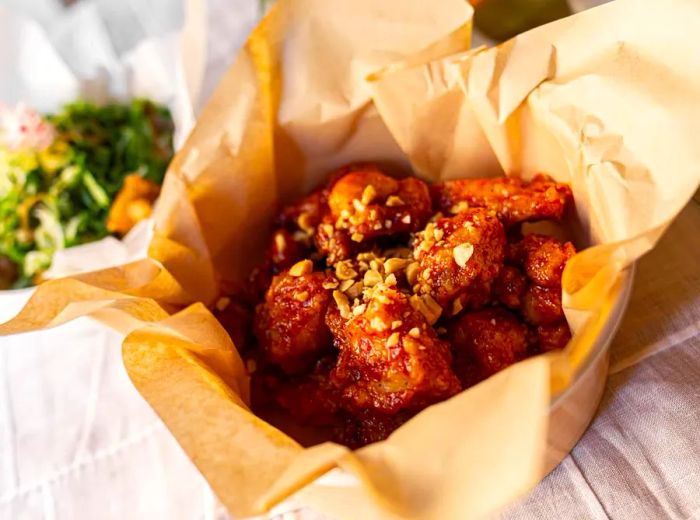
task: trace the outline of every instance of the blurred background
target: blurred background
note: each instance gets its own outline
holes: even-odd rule
[[[103,20],[110,20],[104,26],[112,41],[114,53],[118,56],[133,48],[135,44],[147,36],[160,36],[177,28],[183,22],[183,1],[177,0],[0,0],[0,6],[25,14],[40,22],[58,49],[71,49],[72,35],[61,30],[66,24],[55,23],[61,18],[86,16],[85,12],[97,10]],[[206,6],[207,18],[207,53],[206,70],[199,104],[206,100],[247,35],[274,0],[188,0]],[[475,9],[475,23],[474,46],[498,43],[526,30],[549,22],[581,10],[604,3],[608,0],[469,0]]]

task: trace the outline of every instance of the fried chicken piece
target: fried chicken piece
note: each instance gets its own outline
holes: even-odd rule
[[[306,260],[293,266],[287,271],[273,278],[272,283],[265,296],[265,301],[256,310],[254,328],[256,337],[267,361],[278,366],[287,373],[297,373],[309,367],[317,357],[331,346],[331,336],[324,320],[331,298],[331,292],[323,286],[334,278],[327,273],[311,272],[312,266],[310,261]]]
[[[338,317],[338,310],[331,308],[327,322],[333,333],[336,346],[339,350],[338,362],[331,374],[332,381],[342,390],[345,408],[352,412],[372,410],[379,413],[395,413],[401,410],[419,409],[427,405],[447,398],[460,391],[459,382],[450,367],[451,357],[448,344],[440,340],[423,315],[412,308],[408,295],[391,288],[380,288],[354,310],[348,320]]]
[[[571,334],[570,329],[566,321],[562,321],[549,325],[539,325],[536,330],[539,350],[541,352],[548,352],[563,349],[567,344],[571,338]]]
[[[506,239],[503,226],[498,219],[485,209],[472,209],[449,218],[440,218],[434,223],[429,223],[423,232],[417,234],[414,246],[414,255],[419,261],[418,281],[419,293],[430,294],[450,316],[464,309],[474,309],[483,306],[490,300],[492,285],[497,276],[504,259]]]
[[[413,177],[397,180],[382,173],[380,169],[372,165],[365,165],[361,169],[357,168],[337,179],[329,190],[328,199],[330,218],[325,219],[316,236],[316,244],[320,251],[328,255],[331,265],[336,260],[347,259],[351,254],[371,247],[376,239],[414,231],[421,229],[432,213],[432,204],[427,184]],[[346,241],[337,237],[332,240],[328,238],[339,234],[346,236]],[[338,245],[349,250],[338,251],[333,248]]]
[[[314,239],[317,250],[321,252],[326,258],[326,262],[330,265],[334,265],[339,262],[345,260],[350,259],[358,248],[358,244],[352,241],[344,229],[336,229],[334,225],[335,219],[329,214],[325,216],[317,228]]]
[[[321,221],[324,215],[328,213],[327,198],[327,190],[321,186],[295,203],[284,207],[277,216],[275,220],[276,225],[287,229],[293,232],[298,230],[312,236],[316,227]]]
[[[513,314],[505,309],[495,307],[465,314],[450,325],[448,335],[455,357],[454,368],[464,387],[468,387],[525,358],[528,352],[528,346],[532,340],[528,327]]]
[[[370,411],[363,411],[354,416],[350,416],[346,417],[342,424],[336,428],[335,437],[336,441],[353,449],[357,449],[370,444],[384,440],[395,430],[410,418],[414,414],[410,413],[388,414],[381,414]]]
[[[561,286],[561,279],[563,270],[568,260],[574,256],[576,252],[575,248],[571,242],[563,243],[552,237],[536,234],[530,234],[512,246],[509,255],[511,260],[521,265],[529,278],[537,285],[555,288]]]
[[[264,254],[264,258],[261,264],[255,267],[251,272],[248,278],[248,285],[246,289],[246,299],[256,303],[261,300],[269,287],[273,277],[306,257],[309,252],[304,236],[298,239],[288,230],[284,228],[278,228],[273,233],[269,244]]]
[[[251,344],[251,324],[253,317],[251,310],[244,305],[236,297],[220,297],[216,303],[213,310],[214,315],[229,335],[239,353],[244,354],[248,351]]]
[[[252,396],[252,402],[259,407],[267,407],[274,405],[286,411],[293,420],[305,426],[335,426],[341,422],[340,397],[337,389],[332,383],[329,376],[331,368],[335,361],[331,358],[321,358],[316,364],[312,373],[288,377],[281,377],[277,374],[258,372],[253,373],[254,382],[250,387],[256,389]]]
[[[136,174],[130,174],[125,177],[122,187],[111,206],[106,223],[107,229],[112,233],[123,235],[127,233],[139,222],[149,217],[152,212],[153,205],[160,193],[160,186]]]
[[[266,252],[266,256],[270,261],[276,273],[290,267],[307,256],[307,249],[303,244],[293,238],[295,237],[287,229],[278,229],[273,232],[271,241]]]
[[[493,210],[507,227],[527,221],[534,221],[548,219],[561,220],[566,207],[573,199],[572,191],[567,184],[555,182],[543,175],[537,175],[529,182],[514,177],[483,179],[464,179],[448,181],[431,186],[431,192],[436,208],[446,213],[459,213],[469,208],[484,207]]]
[[[525,294],[522,312],[524,318],[530,323],[536,325],[549,325],[565,319],[562,304],[560,287],[554,288],[549,288],[531,284]]]
[[[510,309],[519,309],[523,306],[524,296],[528,286],[528,281],[525,275],[518,268],[508,265],[504,265],[501,269],[494,285],[494,293],[497,300]]]

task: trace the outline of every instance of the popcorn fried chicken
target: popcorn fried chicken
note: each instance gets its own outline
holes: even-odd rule
[[[410,418],[414,414],[410,413],[388,414],[383,414],[370,411],[363,411],[354,416],[348,416],[337,429],[336,434],[336,441],[348,446],[353,449],[384,440],[395,430]]]
[[[160,185],[143,178],[140,174],[130,174],[125,177],[122,187],[111,206],[106,224],[108,230],[113,233],[124,235],[130,231],[137,223],[151,215],[153,206],[160,193]]]
[[[493,210],[507,227],[527,221],[534,221],[547,219],[560,220],[568,204],[572,203],[573,197],[570,187],[565,184],[555,182],[543,175],[538,175],[529,182],[514,177],[482,179],[464,179],[448,181],[431,186],[431,192],[436,208],[446,213],[459,213],[472,207],[484,207]]]
[[[458,313],[462,308],[478,308],[486,304],[491,297],[492,284],[498,275],[504,257],[506,240],[503,226],[498,219],[485,209],[472,209],[449,218],[440,218],[434,223],[429,223],[423,232],[417,234],[414,246],[414,255],[419,263],[418,279],[419,291],[423,294],[430,294],[450,315]]]
[[[329,263],[349,258],[350,254],[370,248],[376,239],[414,231],[421,229],[432,213],[432,203],[427,185],[416,178],[409,178],[398,180],[384,174],[375,166],[368,165],[360,169],[356,169],[339,178],[329,190],[328,201],[330,217],[324,220],[317,233],[316,244],[320,251],[329,257]]]
[[[566,321],[562,321],[549,325],[539,325],[536,330],[539,352],[550,352],[550,351],[563,349],[567,344],[571,338],[571,333],[568,325]]]
[[[521,270],[516,267],[504,265],[501,269],[494,285],[494,292],[497,300],[510,309],[519,309],[523,306],[524,296],[528,286],[528,280]]]
[[[262,304],[256,310],[254,327],[255,335],[266,360],[278,366],[287,373],[297,373],[309,367],[317,357],[326,351],[331,345],[331,336],[324,319],[331,299],[331,292],[323,286],[334,277],[324,272],[311,272],[312,266],[310,261],[306,260],[296,264],[282,274],[275,276]]]
[[[513,260],[522,265],[526,274],[535,284],[546,287],[560,287],[563,269],[569,259],[575,255],[576,251],[572,243],[568,242],[563,243],[552,237],[536,234],[531,234],[524,237],[523,240],[513,245],[510,255]]]
[[[522,312],[525,319],[530,323],[536,325],[548,325],[565,319],[561,299],[561,287],[549,288],[531,284],[525,294]]]
[[[455,356],[454,368],[463,385],[468,387],[525,358],[528,352],[528,346],[533,341],[528,327],[513,314],[505,309],[495,307],[465,314],[449,326],[448,336]]]
[[[350,320],[339,319],[335,312],[330,311],[327,322],[332,331],[339,353],[338,362],[331,374],[332,381],[343,390],[344,407],[350,411],[372,410],[381,413],[395,413],[401,410],[417,409],[455,394],[460,390],[459,382],[450,367],[451,357],[448,344],[438,339],[437,334],[420,312],[413,309],[406,294],[390,288],[378,290],[363,303],[354,308]]]

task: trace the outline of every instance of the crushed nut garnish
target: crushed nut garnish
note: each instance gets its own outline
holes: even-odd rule
[[[411,222],[411,218],[410,214],[406,214],[401,220],[402,223],[406,224],[410,224]]]
[[[453,250],[453,256],[455,261],[460,267],[464,268],[474,252],[474,248],[472,244],[468,242],[466,242],[456,246]]]
[[[419,266],[418,262],[411,262],[406,268],[406,274],[407,280],[411,286],[415,285],[417,281],[419,270]]]
[[[411,296],[410,301],[411,306],[422,314],[431,325],[435,323],[442,313],[442,309],[440,306],[429,294],[420,296],[416,295]]]
[[[461,201],[451,207],[449,211],[451,212],[449,213],[456,214],[461,213],[468,210],[469,206],[468,202],[464,201]]]
[[[365,286],[373,287],[379,283],[383,282],[383,278],[379,272],[373,269],[366,271],[363,280]]]
[[[360,315],[366,310],[366,306],[365,304],[361,304],[354,307],[352,311],[355,316],[359,316]]]
[[[217,300],[215,306],[218,311],[223,311],[228,307],[231,302],[230,298],[226,297],[222,297]]]
[[[349,279],[341,282],[339,288],[342,292],[345,292],[356,283],[354,279]]]
[[[295,264],[289,269],[289,273],[291,276],[298,277],[311,273],[313,269],[313,263],[310,259],[306,259],[300,261]]]
[[[311,222],[311,215],[307,213],[303,213],[298,217],[297,222],[301,229],[308,234],[313,234],[315,231],[315,229]]]
[[[284,252],[286,248],[287,244],[286,243],[285,235],[281,233],[276,233],[274,237],[275,245],[276,249],[280,252]]]
[[[392,221],[387,219],[386,221],[385,219],[384,226],[388,229],[390,229],[391,228],[393,224]]]
[[[435,228],[433,232],[433,235],[436,241],[441,241],[444,235],[444,231],[442,230],[443,229]]]
[[[417,339],[420,335],[420,329],[417,327],[413,327],[413,328],[409,330],[408,334],[413,337]]]
[[[357,199],[353,199],[353,205],[354,209],[358,212],[362,212],[365,210],[365,206],[364,205],[361,201]]]
[[[365,188],[362,194],[361,202],[365,205],[369,205],[373,201],[377,194],[377,193],[373,185],[369,184]]]
[[[323,282],[322,287],[327,290],[334,289],[338,288],[339,284],[338,280],[337,279],[334,279]]]
[[[308,239],[308,234],[302,231],[295,231],[292,236],[294,241],[297,242],[304,242]]]
[[[248,359],[246,362],[247,373],[251,374],[255,372],[257,368],[257,364],[255,360],[253,359]]]
[[[384,283],[388,286],[394,286],[398,283],[395,275],[394,274],[390,274],[385,278]]]
[[[363,241],[364,237],[365,236],[361,233],[358,233],[356,232],[351,235],[351,240],[358,243]]]
[[[337,305],[341,315],[345,319],[349,319],[351,316],[351,312],[348,299],[341,291],[335,290],[332,295]]]
[[[405,268],[409,263],[408,259],[396,258],[390,258],[384,262],[384,269],[387,274],[398,272]]]
[[[336,269],[335,273],[338,279],[343,280],[348,280],[356,278],[358,275],[357,271],[353,268],[351,263],[348,259],[337,263],[335,267]]]
[[[304,302],[305,301],[309,298],[309,294],[308,291],[301,291],[303,292],[298,292],[294,294],[294,299],[300,302]]]
[[[456,315],[457,314],[463,310],[463,306],[462,302],[460,298],[458,298],[453,301],[452,310],[452,315]]]
[[[370,327],[375,330],[379,332],[381,332],[387,329],[388,327],[386,323],[378,316],[374,316],[371,320],[370,323]]]
[[[403,323],[401,320],[394,320],[391,325],[391,329],[394,330],[400,327]]]
[[[362,282],[356,282],[345,291],[348,296],[354,298],[355,298],[359,297],[362,293],[363,286]]]
[[[386,347],[391,348],[399,344],[400,338],[400,334],[397,332],[393,332],[389,337],[386,342]]]
[[[324,224],[322,227],[322,229],[325,235],[330,236],[332,236],[334,232],[334,229],[332,225],[330,224]]]
[[[398,196],[397,196],[392,195],[387,198],[386,202],[386,206],[389,207],[394,207],[401,206],[405,205],[405,202]]]

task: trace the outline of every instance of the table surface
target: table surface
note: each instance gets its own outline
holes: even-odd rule
[[[55,330],[0,339],[0,519],[74,519],[78,518],[149,519],[227,519],[206,483],[153,412],[132,387],[120,361],[120,337],[85,319]],[[692,200],[656,248],[639,262],[630,308],[611,348],[611,370],[603,402],[594,422],[568,458],[525,498],[501,514],[502,519],[578,518],[700,518],[700,385],[700,262],[700,204]],[[259,15],[256,0],[208,0],[210,28],[205,93],[209,93]],[[571,1],[579,9],[602,0]],[[3,0],[25,6],[19,0]],[[163,5],[153,0],[151,6]]]

